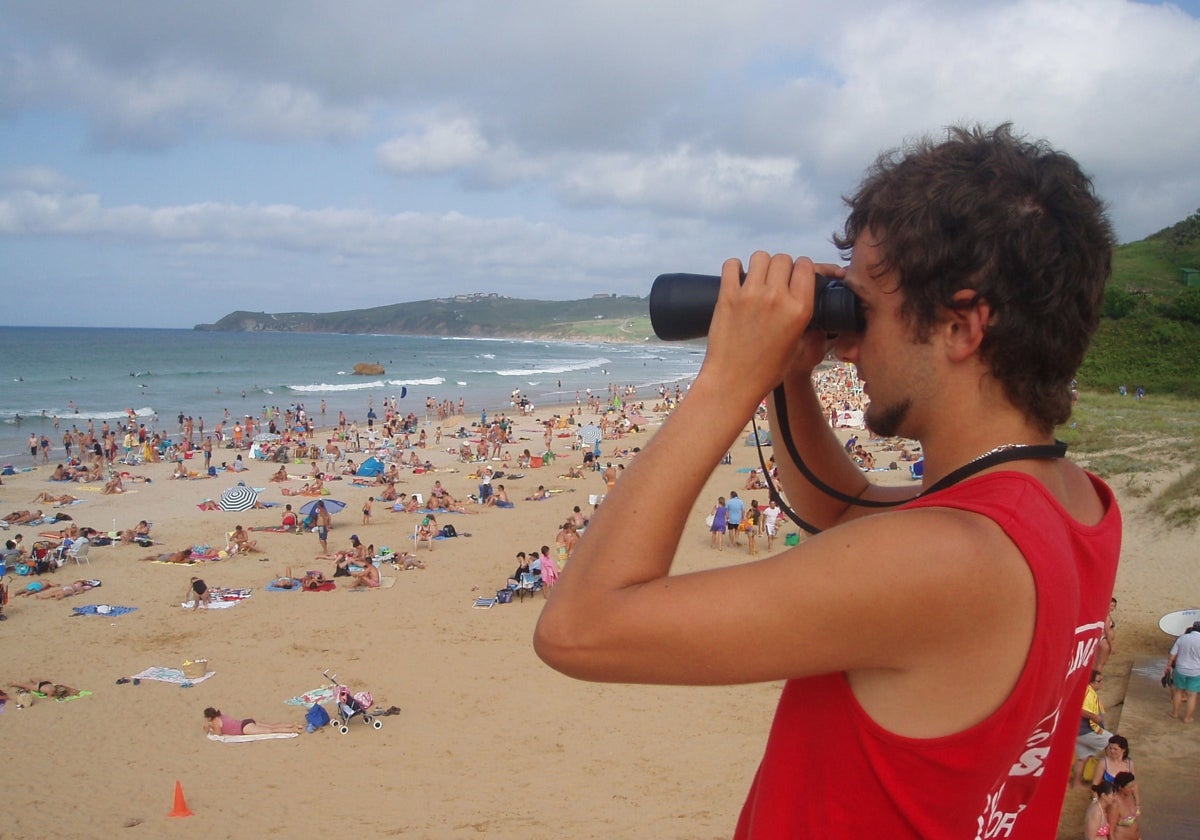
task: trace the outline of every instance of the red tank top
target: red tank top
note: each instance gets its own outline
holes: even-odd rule
[[[999,472],[977,477],[906,504],[903,509],[938,506],[977,512],[995,521],[1021,551],[1033,574],[1038,606],[1033,639],[1025,666],[1007,700],[984,721],[964,731],[940,738],[916,739],[898,736],[877,725],[860,707],[842,672],[788,681],[782,693],[763,758],[738,822],[735,838],[954,838],[1054,838],[1071,763],[1083,693],[1108,612],[1120,549],[1121,517],[1111,490],[1095,476],[1089,476],[1106,510],[1100,522],[1091,527],[1075,522],[1039,482],[1020,472]]]

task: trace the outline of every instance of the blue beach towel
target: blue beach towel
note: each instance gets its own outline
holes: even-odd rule
[[[137,610],[137,607],[105,605],[109,609],[105,612],[99,612],[99,605],[87,605],[72,608],[74,615],[92,615],[113,616],[123,615]]]

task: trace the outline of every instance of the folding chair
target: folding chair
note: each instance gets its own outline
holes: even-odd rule
[[[86,562],[90,566],[89,550],[90,552],[90,542],[85,539],[81,539],[74,542],[66,553],[66,560],[74,559],[78,566]]]
[[[516,594],[519,600],[523,600],[527,594],[532,596],[535,592],[541,589],[542,583],[540,575],[530,572],[522,572],[518,580],[518,584],[516,588]]]

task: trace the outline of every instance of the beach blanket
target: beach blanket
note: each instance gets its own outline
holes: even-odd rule
[[[374,591],[380,589],[385,589],[393,587],[395,585],[397,578],[393,576],[389,577],[381,577],[379,587],[363,587],[361,586],[350,589],[351,592],[364,591]]]
[[[46,693],[35,691],[31,693],[35,696],[44,699],[52,699],[56,702],[60,703],[67,702],[92,695],[92,692],[87,690],[81,690],[78,694],[70,695],[63,697],[52,698]]]
[[[89,605],[72,608],[74,615],[101,615],[105,617],[123,615],[137,610],[136,607],[108,605],[109,609],[105,612],[99,612],[99,605]]]
[[[328,580],[323,583],[313,588],[305,588],[304,591],[311,592],[323,592],[332,591],[337,588],[336,582],[332,580]]]
[[[191,686],[205,681],[215,675],[215,671],[210,671],[200,677],[188,677],[179,669],[160,667],[155,666],[133,675],[129,679],[151,680],[174,684],[182,686]]]
[[[314,704],[324,704],[335,700],[336,689],[332,686],[326,685],[291,698],[283,702],[288,705],[308,707]]]
[[[298,737],[298,733],[272,733],[252,735],[217,735],[210,733],[206,736],[209,740],[226,743],[235,743],[274,739],[288,739]]]
[[[299,591],[301,588],[301,580],[293,578],[294,586],[290,587],[286,587],[278,586],[274,580],[266,585],[265,588],[267,591],[290,592]]]
[[[296,533],[296,527],[288,527],[280,525],[275,525],[273,526],[251,526],[248,530],[256,532],[285,533]]]

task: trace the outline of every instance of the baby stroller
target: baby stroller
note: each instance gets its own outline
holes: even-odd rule
[[[348,687],[339,683],[335,674],[330,674],[327,670],[324,674],[335,690],[335,702],[336,712],[334,725],[343,735],[349,732],[348,722],[357,715],[367,724],[377,730],[382,728],[383,723],[375,716],[367,713],[373,707],[373,698],[369,691],[361,691],[352,694]]]

